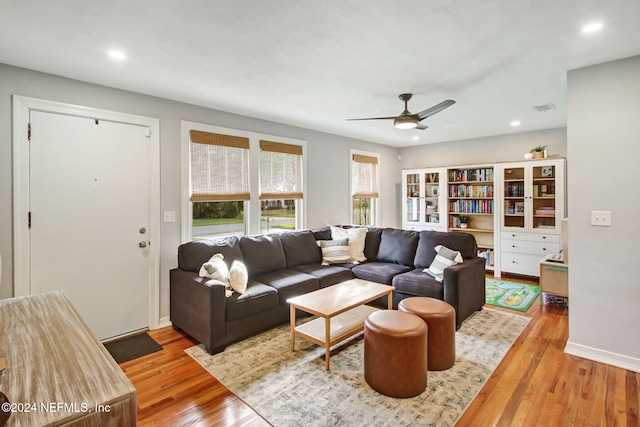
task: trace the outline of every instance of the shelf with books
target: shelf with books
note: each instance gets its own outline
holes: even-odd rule
[[[447,194],[448,230],[454,232],[465,232],[471,234],[475,237],[478,248],[478,255],[487,259],[486,269],[493,269],[495,261],[494,252],[495,208],[494,166],[485,166],[453,167],[447,170]]]

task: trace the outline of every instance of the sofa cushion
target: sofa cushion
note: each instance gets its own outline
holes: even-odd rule
[[[279,302],[277,291],[273,288],[262,283],[250,280],[244,293],[242,294],[235,293],[227,299],[226,306],[226,321],[235,320],[250,316],[260,312],[269,310],[278,306]]]
[[[435,246],[442,245],[454,250],[459,251],[464,259],[468,259],[477,257],[477,247],[475,237],[469,233],[459,232],[448,232],[426,231],[419,232],[419,240],[415,255],[414,264],[416,268],[428,268],[433,261],[436,255]]]
[[[319,289],[319,280],[315,276],[292,270],[286,269],[274,271],[257,276],[254,279],[259,282],[263,283],[276,289],[279,297],[279,304],[284,305],[287,299],[314,291]]]
[[[315,240],[330,240],[331,238],[331,228],[329,227],[322,227],[324,228],[314,229],[310,230],[314,236]]]
[[[268,235],[248,236],[242,236],[240,239],[240,246],[250,278],[266,273],[279,270],[286,268],[286,260],[282,244],[279,235],[275,234]]]
[[[382,231],[381,239],[376,261],[383,262],[387,262],[405,265],[413,268],[416,249],[418,244],[419,237],[419,233],[415,231],[401,230],[397,229],[387,228]]]
[[[383,229],[375,227],[368,227],[367,232],[365,239],[365,243],[364,254],[368,261],[377,261],[377,255],[379,248]]]
[[[437,281],[431,276],[419,269],[416,269],[409,272],[397,275],[392,279],[392,285],[396,288],[396,292],[407,294],[413,296],[420,296],[436,298],[444,301],[444,287],[443,283]]]
[[[319,281],[320,288],[322,288],[336,284],[353,278],[353,274],[350,268],[346,268],[342,266],[311,264],[310,264],[293,267],[293,269],[297,271],[315,276]]]
[[[180,269],[187,271],[198,272],[204,263],[206,263],[214,254],[219,253],[223,255],[225,263],[229,267],[234,260],[243,260],[243,254],[241,250],[238,238],[234,236],[231,236],[226,238],[214,240],[198,240],[185,243],[178,247],[178,265]]]
[[[410,267],[399,264],[380,262],[368,262],[354,267],[353,266],[352,271],[355,277],[383,284],[391,285],[393,277],[399,274],[407,272],[411,270]]]
[[[314,237],[312,232],[308,230],[281,233],[280,237],[287,262],[287,268],[305,264],[320,263],[322,258]]]

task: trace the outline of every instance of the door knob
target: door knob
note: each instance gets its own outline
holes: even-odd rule
[[[145,248],[147,245],[148,244],[144,241],[140,241],[139,243],[139,247],[141,248]]]

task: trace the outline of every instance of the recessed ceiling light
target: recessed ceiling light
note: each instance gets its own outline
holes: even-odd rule
[[[593,22],[582,27],[582,31],[584,34],[593,33],[599,31],[603,28],[603,24],[600,22]]]
[[[110,50],[108,53],[109,57],[115,60],[119,60],[121,61],[125,59],[126,59],[126,55],[122,51],[114,50]]]
[[[510,123],[512,127],[515,127],[520,126],[521,122],[517,120],[515,120]]]
[[[411,138],[415,141],[418,141],[420,139],[419,136],[414,136]]]

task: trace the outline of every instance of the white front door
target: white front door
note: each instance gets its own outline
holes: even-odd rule
[[[149,327],[149,276],[150,212],[150,171],[151,147],[148,127],[47,112],[30,111],[31,137],[29,144],[29,209],[30,213],[29,244],[30,294],[62,289],[100,340]]]

